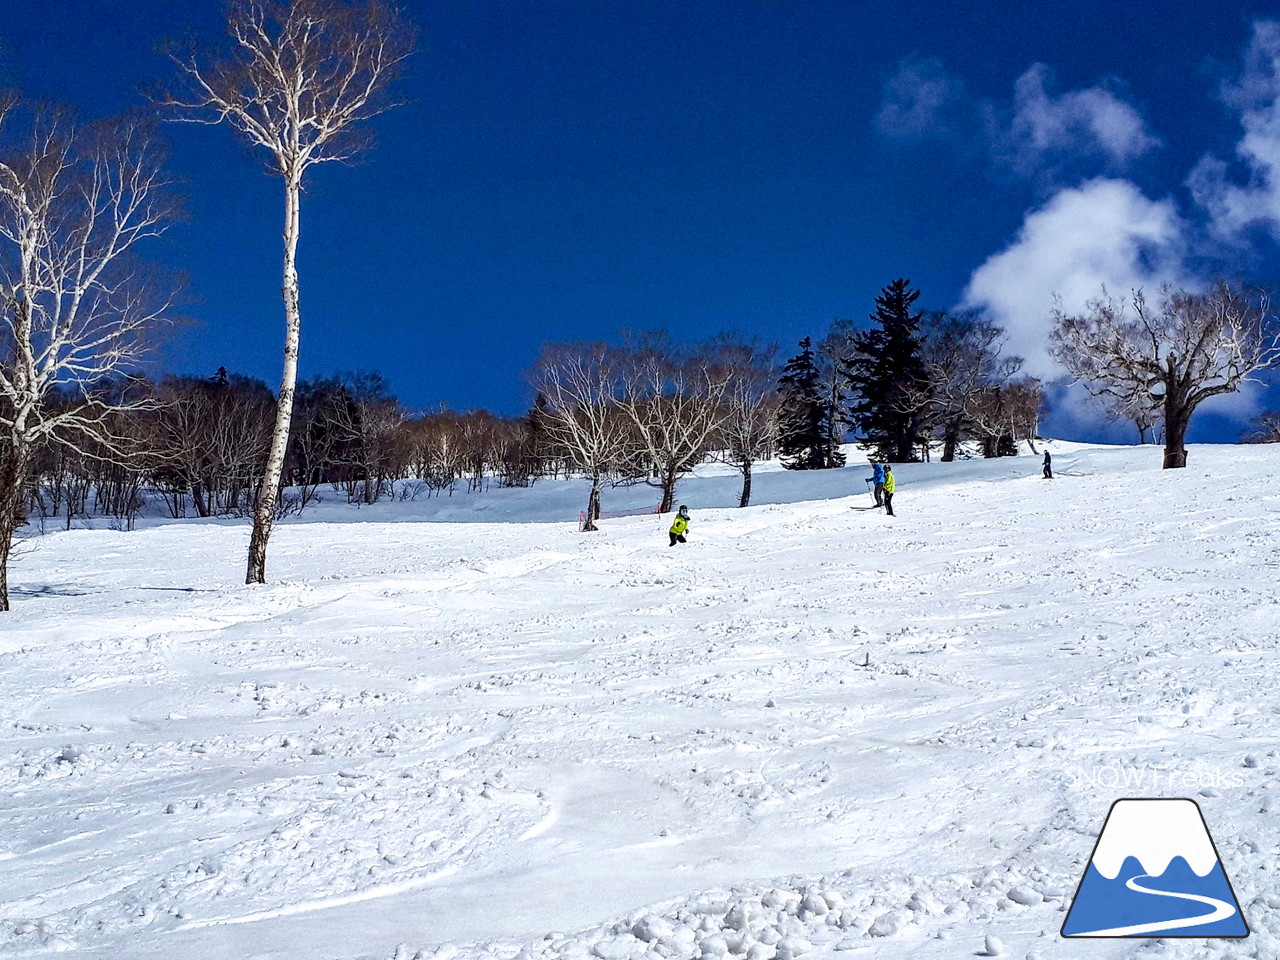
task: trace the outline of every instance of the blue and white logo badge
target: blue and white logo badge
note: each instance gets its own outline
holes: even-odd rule
[[[1121,799],[1112,806],[1061,931],[1064,937],[1159,937],[1240,938],[1250,933],[1197,804],[1189,799]]]

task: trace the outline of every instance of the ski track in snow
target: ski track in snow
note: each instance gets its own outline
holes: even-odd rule
[[[671,550],[657,517],[607,519],[595,536],[574,529],[585,488],[570,482],[361,509],[332,503],[276,529],[266,587],[240,585],[247,526],[226,521],[155,524],[133,533],[86,529],[39,538],[13,568],[15,611],[0,627],[0,955],[143,958],[458,958],[791,957],[954,958],[983,954],[990,934],[1015,958],[1280,957],[1277,800],[1280,622],[1276,447],[1194,448],[1186,471],[1160,471],[1158,450],[1054,445],[1065,472],[1045,483],[1034,459],[902,466],[894,518],[862,510],[864,465],[813,475],[760,471],[755,508],[734,510],[735,479],[711,469],[681,481],[680,498],[694,507],[690,544]],[[1247,941],[1064,941],[1056,934],[1112,799],[1191,795],[1201,804],[1253,933]],[[618,508],[641,505],[644,489],[612,492]],[[396,522],[468,519],[565,522]],[[1100,769],[1129,782],[1088,780]]]

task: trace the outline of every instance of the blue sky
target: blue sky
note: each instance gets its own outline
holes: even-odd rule
[[[522,377],[545,340],[613,338],[621,328],[663,328],[692,341],[732,328],[792,346],[802,335],[822,336],[833,317],[864,320],[880,287],[900,275],[913,280],[926,307],[980,306],[1002,321],[1035,372],[1050,374],[1041,344],[1053,294],[1079,300],[1106,281],[1114,290],[1235,272],[1274,285],[1280,212],[1279,30],[1266,20],[1269,4],[999,2],[682,2],[411,0],[406,6],[421,28],[420,49],[400,87],[410,103],[378,120],[379,145],[358,168],[319,168],[303,201],[301,375],[379,368],[410,406],[522,412],[530,399]],[[191,324],[165,349],[164,367],[186,373],[226,368],[277,382],[282,326],[279,286],[280,185],[227,129],[170,124],[165,129],[191,214],[153,253],[188,272]],[[191,32],[209,42],[221,36],[219,5],[208,0],[8,0],[0,34],[0,83],[101,116],[141,104],[140,86],[172,75],[155,43]],[[1251,394],[1194,427],[1192,439],[1229,438],[1265,398]],[[1060,433],[1097,433],[1091,416],[1060,397],[1050,424]]]

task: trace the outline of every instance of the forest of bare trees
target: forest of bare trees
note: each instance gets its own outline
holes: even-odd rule
[[[44,443],[33,454],[21,512],[46,528],[55,523],[69,526],[78,518],[109,517],[128,527],[143,508],[172,517],[251,516],[256,505],[275,416],[276,399],[263,381],[219,371],[210,378],[167,376],[154,382],[140,376],[102,383],[102,393],[128,398],[132,406],[115,410],[109,422],[118,447]],[[474,491],[491,485],[520,486],[563,467],[548,454],[536,454],[530,417],[502,418],[485,411],[408,413],[377,372],[351,372],[299,382],[295,418],[282,476],[276,514],[294,513],[326,497],[360,505]],[[75,400],[60,393],[48,402],[52,414]],[[128,458],[114,452],[123,441],[129,444]]]
[[[742,477],[740,506],[750,505],[753,465],[776,456],[782,439],[796,422],[787,415],[786,384],[776,346],[725,334],[701,344],[678,344],[662,333],[623,336],[620,343],[548,343],[528,376],[534,402],[524,416],[504,417],[483,410],[410,412],[385,379],[375,371],[353,371],[301,380],[295,386],[290,436],[272,510],[278,518],[327,499],[360,505],[471,492],[492,486],[522,487],[547,477],[583,476],[591,480],[584,509],[588,530],[601,515],[604,490],[621,485],[649,485],[662,512],[673,508],[682,475],[711,459],[733,466]],[[20,512],[47,529],[87,517],[108,517],[128,528],[143,509],[171,517],[254,516],[260,500],[277,413],[277,398],[265,382],[221,369],[208,377],[168,375],[155,380],[136,375],[101,379],[94,391],[113,442],[84,440],[78,447],[49,440],[33,448]],[[1041,396],[1036,383],[1015,377],[1016,359],[1002,360],[994,347],[1000,331],[972,320],[936,316],[924,328],[926,380],[908,398],[919,405],[918,417],[948,460],[968,441],[970,455],[1004,455],[1001,439],[1034,437]],[[54,391],[46,400],[47,416],[80,403],[73,391]],[[844,442],[847,427],[823,441]]]
[[[297,381],[285,455],[272,504],[273,517],[287,516],[325,499],[360,505],[470,493],[492,486],[522,487],[546,478],[586,477],[585,530],[595,529],[608,489],[623,485],[651,485],[659,510],[673,509],[681,476],[708,460],[732,465],[742,476],[740,506],[749,506],[754,465],[804,441],[825,447],[857,437],[851,412],[862,397],[839,378],[841,350],[857,335],[853,326],[838,320],[819,351],[804,352],[782,367],[777,346],[726,335],[701,343],[677,343],[664,333],[624,334],[617,343],[546,343],[527,380],[533,403],[522,417],[479,411],[409,411],[377,371],[344,372]],[[20,462],[21,479],[10,481],[12,531],[25,524],[47,531],[99,516],[127,530],[142,512],[173,517],[254,517],[261,504],[279,399],[264,381],[220,369],[208,377],[166,375],[156,379],[71,351],[96,377],[76,384],[49,379],[23,401],[21,370],[10,365],[3,372],[6,470]],[[1153,312],[1139,297],[1129,307],[1099,300],[1088,318],[1061,317],[1054,347],[1067,365],[1112,403],[1112,412],[1147,428],[1173,414],[1184,424],[1195,404],[1274,360],[1275,338],[1264,304],[1220,287],[1201,297],[1167,292]],[[909,421],[921,457],[1004,456],[1037,435],[1044,397],[1039,382],[1020,373],[1021,359],[1003,353],[1003,331],[978,315],[926,312],[914,326],[913,376],[899,381],[886,406],[889,415]],[[1206,381],[1174,379],[1168,396],[1159,377],[1176,376],[1186,352],[1145,357],[1141,329],[1191,342],[1193,322]],[[110,344],[137,323],[156,321],[155,310],[114,315],[104,306],[97,328]],[[23,320],[38,304],[9,299],[10,330],[24,331]],[[1276,435],[1273,416],[1260,418],[1250,440],[1272,441]],[[814,389],[801,396],[791,384],[806,361]],[[802,402],[829,406],[813,418],[796,413]],[[12,439],[16,422],[27,425],[21,447]],[[816,423],[818,435],[807,440],[794,434]],[[27,420],[13,416],[25,404]],[[1169,406],[1184,395],[1184,408]]]

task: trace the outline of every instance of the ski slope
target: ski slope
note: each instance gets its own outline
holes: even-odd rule
[[[307,960],[644,957],[1057,958],[1274,958],[1280,955],[1280,743],[1280,487],[1280,447],[1192,447],[1187,470],[1161,471],[1159,450],[1053,444],[1055,480],[1041,481],[1039,457],[900,466],[894,519],[867,509],[866,464],[809,474],[763,468],[755,477],[755,507],[735,510],[738,478],[714,467],[682,480],[677,498],[693,510],[689,545],[670,549],[660,517],[606,519],[596,535],[576,532],[587,489],[576,480],[361,508],[330,501],[275,530],[265,588],[241,584],[249,528],[243,521],[145,521],[138,531],[76,530],[30,539],[11,573],[15,611],[0,626],[0,957],[70,956],[119,960]],[[1057,934],[1111,802],[1123,796],[1193,797],[1200,805],[1253,934],[1247,941],[1065,941]],[[605,490],[606,512],[657,502],[652,489]]]

